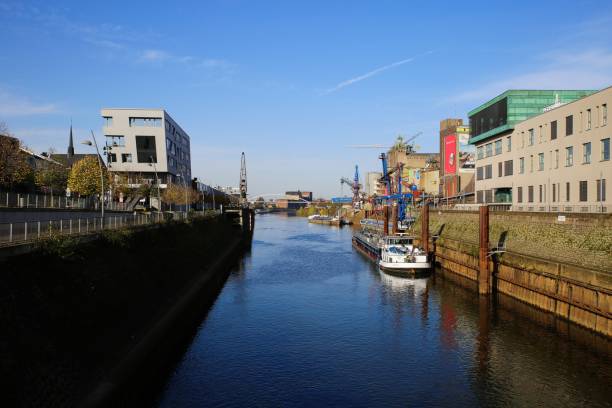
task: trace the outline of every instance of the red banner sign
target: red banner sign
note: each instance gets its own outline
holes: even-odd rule
[[[457,138],[454,134],[445,137],[444,142],[444,174],[456,174],[457,166]]]

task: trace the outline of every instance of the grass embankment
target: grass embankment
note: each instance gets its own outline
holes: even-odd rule
[[[4,406],[73,406],[114,363],[140,339],[150,326],[206,268],[228,244],[238,238],[239,232],[223,219],[200,219],[184,223],[169,222],[159,227],[137,231],[123,230],[106,232],[94,241],[81,243],[69,238],[58,238],[45,241],[35,253],[10,259],[0,266],[0,322],[3,334],[0,338],[0,373]]]
[[[322,206],[308,205],[310,206],[301,208],[296,211],[296,215],[305,217],[313,215],[336,216],[342,208],[342,204],[327,204],[329,205]]]

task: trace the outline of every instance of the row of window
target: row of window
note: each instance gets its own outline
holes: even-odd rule
[[[129,117],[129,127],[162,127],[162,118],[156,117]],[[103,116],[103,127],[112,127],[114,122],[112,116]]]
[[[485,157],[490,157],[494,155],[502,154],[503,147],[502,144],[502,138],[495,141],[482,146],[477,146],[477,159],[482,159]],[[512,141],[511,136],[505,137],[506,143],[506,151],[510,153],[512,146]]]
[[[607,200],[606,183],[606,179],[598,179],[593,183],[586,180],[582,180],[578,182],[578,201],[587,203],[589,195],[589,185],[595,189],[596,202],[604,202]],[[532,203],[536,202],[540,203],[544,203],[548,202],[546,197],[547,189],[545,184],[535,186],[527,186],[526,189],[522,186],[516,187],[516,199],[517,203],[521,203],[525,202]],[[571,202],[572,183],[567,182],[565,183],[555,183],[551,184],[552,193],[551,202],[558,203],[562,201]],[[478,190],[476,193],[476,203],[493,203],[494,189],[487,190]],[[504,194],[496,194],[496,202],[507,202],[512,200],[505,200]],[[502,190],[502,193],[510,193],[510,188],[507,192]]]
[[[571,202],[571,183],[566,181],[563,192],[561,188],[561,183],[554,183],[551,185],[552,189],[552,198],[551,202],[561,202],[564,195],[563,200],[567,202]],[[535,202],[535,186],[527,186],[527,195],[524,197],[523,187],[517,187],[517,203],[523,203],[524,198],[527,202],[531,203]],[[596,192],[596,202],[606,202],[606,179],[597,179],[593,185]],[[578,181],[578,197],[580,202],[587,202],[588,198],[589,182],[585,180]],[[547,202],[546,195],[546,185],[538,185],[537,196],[539,203]]]
[[[601,107],[597,106],[595,115],[596,119],[596,126],[606,126],[608,121],[607,104],[602,104]],[[580,127],[584,127],[584,130],[591,130],[593,125],[593,118],[592,109],[586,109],[586,121],[585,126],[582,126],[583,122],[583,112],[580,112]],[[565,116],[565,136],[571,136],[574,132],[574,115]],[[550,122],[550,140],[554,140],[557,139],[558,133],[558,125],[556,120]],[[527,131],[527,140],[528,146],[533,146],[535,143],[536,133],[534,128],[532,128]],[[545,136],[547,124],[538,126],[538,139],[541,144],[547,136]],[[525,147],[525,136],[524,132],[521,132],[521,147]]]
[[[183,135],[177,130],[175,126],[168,121],[166,119],[165,125],[166,131],[171,134],[174,138],[175,142],[176,142],[183,145],[187,147],[189,146],[189,142],[188,138]]]
[[[610,138],[600,140],[600,161],[606,161],[610,160]],[[592,150],[591,142],[582,143],[582,164],[591,164]],[[565,167],[571,167],[574,163],[574,146],[569,146],[565,148]],[[559,149],[550,152],[551,159],[550,168],[558,168],[560,159]],[[537,170],[539,171],[543,171],[545,166],[544,159],[544,153],[538,153]],[[519,174],[525,174],[525,158],[521,157],[519,160]],[[534,172],[534,155],[530,155],[530,172]]]
[[[132,154],[126,153],[122,153],[121,156],[121,162],[124,163],[132,163]],[[109,153],[108,156],[108,161],[109,163],[113,163],[117,162],[117,154],[115,153]]]
[[[513,160],[509,160],[502,162],[498,162],[498,177],[508,176],[513,175]],[[543,171],[545,167],[545,153],[538,153],[537,158],[537,167],[534,167],[534,155],[530,155],[529,160],[529,171],[533,172],[535,168],[538,171]],[[610,138],[600,140],[600,161],[610,161]],[[476,168],[476,180],[490,179],[493,176],[491,164]],[[587,142],[582,144],[582,164],[591,164],[592,150],[591,142]],[[565,148],[565,167],[571,167],[574,163],[574,146],[569,146]],[[559,149],[550,152],[550,168],[559,168],[560,156]],[[525,174],[525,156],[519,159],[519,165],[518,174]]]

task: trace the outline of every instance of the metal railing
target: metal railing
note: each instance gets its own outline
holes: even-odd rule
[[[172,213],[161,213],[112,215],[104,217],[103,221],[101,217],[83,218],[76,218],[42,221],[32,221],[0,224],[0,246],[10,246],[23,244],[60,235],[65,236],[75,236],[99,233],[105,230],[111,230],[156,224],[171,220],[183,221],[187,219],[187,214],[183,212],[176,212]]]
[[[63,195],[19,193],[11,192],[4,192],[0,191],[0,207],[7,208],[29,208],[52,209],[99,209],[99,200],[95,197],[67,197]],[[128,203],[111,202],[105,204],[105,209],[119,211],[128,210]]]

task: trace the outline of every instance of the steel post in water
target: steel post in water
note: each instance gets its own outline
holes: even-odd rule
[[[479,212],[479,267],[478,280],[479,294],[488,294],[491,292],[488,256],[489,246],[489,207],[485,205],[480,207]]]
[[[383,231],[384,235],[388,235],[389,233],[388,222],[389,224],[389,211],[388,206],[385,205],[384,208],[384,222]]]
[[[429,205],[424,204],[422,208],[422,215],[421,238],[421,245],[425,253],[429,254]]]
[[[398,208],[397,204],[393,203],[395,204],[392,207],[392,215],[391,219],[392,225],[392,234],[394,235],[398,233]]]

